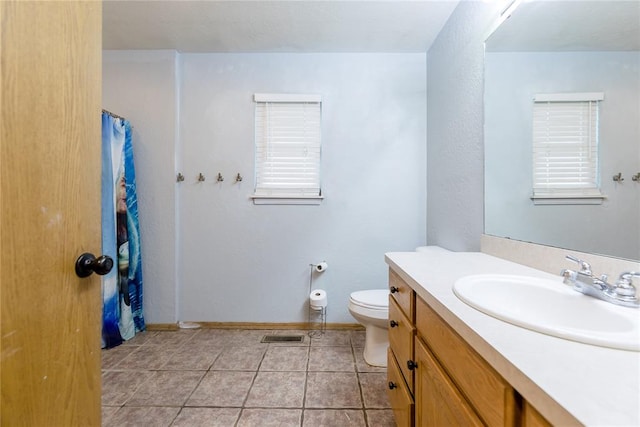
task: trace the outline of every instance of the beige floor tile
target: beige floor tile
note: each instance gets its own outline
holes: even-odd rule
[[[156,331],[142,331],[144,332],[137,333],[132,339],[125,341],[121,344],[121,346],[125,346],[132,345],[137,346],[142,345],[148,341],[151,337],[155,336],[158,332]]]
[[[180,412],[171,426],[174,427],[234,427],[239,416],[241,408],[188,408],[184,407]]]
[[[109,420],[111,416],[117,412],[120,407],[121,406],[105,406],[103,405],[101,409],[101,415],[102,423],[101,425],[105,426]]]
[[[257,346],[253,347],[235,346],[233,347],[227,347],[218,357],[210,369],[215,370],[238,370],[256,371],[260,364],[268,346]]]
[[[312,347],[310,351],[308,371],[351,372],[355,372],[355,366],[352,348],[349,346],[320,346],[316,347]]]
[[[164,365],[172,356],[176,350],[175,347],[169,348],[158,345],[147,346],[149,345],[144,345],[139,347],[122,360],[118,365],[118,369],[145,370],[154,370],[161,369]]]
[[[197,334],[193,336],[189,342],[194,344],[203,343],[207,343],[212,344],[218,346],[222,346],[231,345],[230,337],[237,332],[235,330],[217,329],[201,329]]]
[[[141,385],[127,402],[127,406],[182,406],[194,390],[204,375],[204,371],[158,371],[153,373],[153,376]]]
[[[322,334],[315,336],[311,337],[311,346],[351,346],[351,331],[331,330],[327,330]]]
[[[185,329],[184,330],[172,331],[159,331],[154,335],[149,337],[144,344],[146,346],[152,345],[153,346],[161,346],[165,348],[175,348],[183,345],[200,332],[198,329]]]
[[[107,427],[138,427],[142,425],[146,427],[169,427],[181,408],[175,407],[156,407],[152,406],[138,407],[130,407],[126,406],[118,409],[118,411],[110,417],[108,421],[102,426]]]
[[[353,347],[364,347],[365,345],[366,333],[364,330],[353,330],[355,331],[350,331],[350,333],[351,343]]]
[[[208,370],[213,364],[219,355],[223,351],[224,347],[213,347],[210,345],[204,345],[200,344],[194,345],[189,344],[182,347],[173,352],[171,356],[163,366],[163,369],[168,370]]]
[[[306,371],[307,368],[309,347],[294,347],[274,346],[268,348],[266,352],[263,360],[260,366],[260,371]]]
[[[310,408],[362,408],[362,402],[357,377],[355,373],[340,372],[309,372],[307,380],[307,388],[305,400],[305,407]]]
[[[328,427],[332,426],[349,427],[366,427],[364,412],[361,410],[337,410],[305,409],[303,417],[304,419],[302,426],[305,427]]]
[[[210,371],[205,376],[188,400],[186,406],[205,406],[228,407],[242,407],[255,376],[255,372],[245,371]]]
[[[365,331],[330,331],[310,337],[307,330],[280,330],[184,329],[186,330],[144,332],[119,347],[102,351],[103,374],[102,417],[104,426],[129,425],[159,426],[266,427],[270,426],[313,427],[393,427],[395,423],[387,395],[386,369],[367,365],[362,355],[365,339]],[[263,336],[273,334],[304,335],[303,343],[259,343]]]
[[[368,427],[396,427],[396,424],[392,409],[368,409],[365,411],[368,423]]]
[[[231,341],[229,344],[233,346],[238,346],[253,347],[251,346],[265,347],[269,345],[268,343],[262,343],[261,341],[264,335],[269,334],[273,331],[269,330],[240,330],[236,332],[229,338]]]
[[[139,346],[127,345],[129,346],[122,345],[109,349],[101,349],[101,365],[103,370],[110,369],[117,369],[118,364],[124,359],[139,348]]]
[[[390,408],[390,404],[387,392],[387,378],[386,373],[359,373],[358,375],[361,387],[364,404],[365,408]]]
[[[155,373],[148,371],[107,371],[102,374],[102,405],[111,406],[120,406],[125,404],[134,394],[139,386],[152,377]]]
[[[264,372],[260,371],[257,375],[244,407],[268,407],[291,408],[301,408],[303,403],[306,372]]]
[[[243,409],[240,418],[236,427],[300,427],[302,410],[298,409]]]

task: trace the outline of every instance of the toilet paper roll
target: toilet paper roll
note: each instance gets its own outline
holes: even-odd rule
[[[327,306],[327,295],[325,291],[321,289],[314,289],[310,294],[310,307],[315,310],[321,310]]]
[[[321,272],[325,271],[328,267],[328,264],[324,261],[314,266],[316,272]]]

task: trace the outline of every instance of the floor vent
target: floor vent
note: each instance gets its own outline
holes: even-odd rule
[[[291,342],[304,342],[304,335],[266,335],[262,337],[261,343],[270,343]]]

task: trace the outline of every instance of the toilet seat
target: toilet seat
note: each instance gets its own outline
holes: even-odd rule
[[[384,289],[380,290],[371,290],[357,291],[350,294],[350,302],[355,305],[372,310],[388,310],[388,290]]]

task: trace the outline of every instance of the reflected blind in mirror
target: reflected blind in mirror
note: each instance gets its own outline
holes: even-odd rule
[[[603,94],[545,94],[534,97],[533,118],[533,189],[534,197],[547,197],[553,195],[564,197],[599,196],[598,126],[599,102]]]

